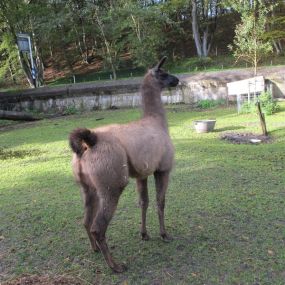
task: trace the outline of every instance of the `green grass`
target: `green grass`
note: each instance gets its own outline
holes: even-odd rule
[[[279,112],[266,118],[269,130],[274,139],[273,143],[260,145],[234,145],[218,139],[221,133],[230,131],[260,133],[258,118],[255,114],[237,115],[234,108],[217,108],[204,111],[193,111],[183,104],[167,108],[171,136],[176,150],[176,164],[172,174],[167,196],[166,215],[166,225],[174,240],[170,243],[163,243],[159,238],[158,222],[155,205],[155,195],[153,179],[149,179],[150,203],[147,222],[151,241],[141,242],[139,235],[140,211],[137,205],[137,196],[133,179],[122,195],[118,208],[107,233],[110,246],[115,258],[128,264],[128,272],[114,275],[107,267],[101,255],[91,252],[86,234],[82,225],[83,209],[78,187],[73,180],[70,163],[71,155],[67,140],[70,131],[77,126],[94,127],[111,123],[124,123],[139,118],[140,112],[136,110],[101,111],[42,121],[9,131],[2,131],[0,135],[0,157],[1,163],[0,182],[0,243],[1,269],[0,282],[27,273],[32,274],[69,275],[84,280],[83,284],[269,284],[284,284],[285,272],[285,150],[285,104]],[[198,135],[193,129],[193,121],[206,118],[217,118],[216,132]],[[98,122],[95,118],[105,118]]]

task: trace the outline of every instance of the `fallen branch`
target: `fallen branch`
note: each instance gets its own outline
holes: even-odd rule
[[[24,112],[8,111],[0,110],[0,119],[10,120],[19,121],[34,121],[42,119],[34,116],[29,113]]]

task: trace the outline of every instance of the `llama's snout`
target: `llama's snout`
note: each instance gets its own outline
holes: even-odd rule
[[[178,85],[179,81],[179,79],[177,77],[173,76],[172,80],[171,80],[169,85],[171,86],[169,87],[176,87]]]

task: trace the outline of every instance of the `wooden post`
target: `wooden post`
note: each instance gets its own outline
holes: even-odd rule
[[[263,135],[267,136],[268,134],[266,126],[265,117],[261,110],[260,102],[259,101],[256,103],[257,107],[258,113],[260,120],[261,127],[262,129]]]

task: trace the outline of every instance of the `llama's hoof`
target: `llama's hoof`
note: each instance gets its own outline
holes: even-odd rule
[[[93,252],[100,252],[100,250],[95,241],[94,244],[92,241],[91,246],[91,250],[92,248]]]
[[[174,239],[172,237],[165,233],[160,235],[162,236],[161,237],[164,242],[170,242]]]
[[[112,268],[112,270],[116,273],[121,273],[127,270],[127,266],[123,264],[115,264]]]
[[[141,236],[142,240],[146,241],[150,240],[150,236],[146,233],[141,233]]]

